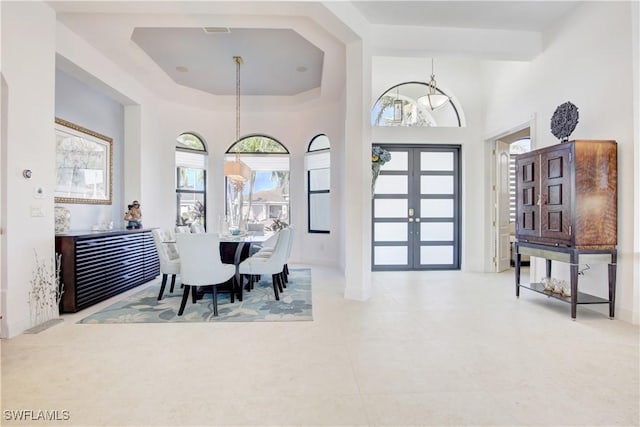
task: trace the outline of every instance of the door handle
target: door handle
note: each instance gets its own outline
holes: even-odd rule
[[[409,223],[410,222],[413,222],[415,220],[412,218],[408,218]]]
[[[415,221],[416,222],[420,223],[418,222],[420,222],[420,218],[416,218]]]
[[[414,209],[412,208],[410,208],[408,212],[408,215],[411,217],[415,216],[414,215]]]

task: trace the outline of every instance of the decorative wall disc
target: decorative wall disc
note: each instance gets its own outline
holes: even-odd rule
[[[568,101],[558,106],[555,111],[551,119],[551,133],[563,142],[567,142],[570,135],[574,130],[578,122],[579,115],[578,113],[578,109],[575,105]]]

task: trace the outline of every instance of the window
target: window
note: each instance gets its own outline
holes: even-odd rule
[[[311,233],[330,233],[330,227],[331,208],[330,201],[330,142],[328,136],[321,134],[313,138],[310,143],[305,158],[305,168],[307,172],[308,208],[308,231]]]
[[[177,139],[175,161],[176,159],[176,225],[189,225],[196,223],[206,226],[206,174],[207,152],[203,139],[192,133],[183,133]]]
[[[445,106],[432,112],[422,101],[429,88],[428,84],[421,82],[406,82],[392,87],[380,96],[374,105],[371,114],[371,120],[372,126],[399,126],[422,127],[463,127],[459,107],[454,99]],[[437,92],[447,95],[441,89],[437,88]]]
[[[255,224],[260,223],[264,225],[266,229],[272,229],[275,221],[289,224],[290,220],[289,187],[289,150],[277,140],[263,135],[252,135],[239,140],[228,149],[224,161],[233,161],[240,160],[250,168],[250,177],[246,182],[242,183],[226,178],[226,207],[225,211],[229,221],[233,225],[240,225],[240,222]]]

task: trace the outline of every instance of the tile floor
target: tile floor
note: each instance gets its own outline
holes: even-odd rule
[[[42,332],[2,341],[2,425],[127,426],[307,425],[446,426],[487,425],[595,426],[639,426],[639,328],[579,306],[577,321],[571,321],[568,305],[525,290],[519,300],[514,297],[513,272],[486,274],[455,272],[373,273],[375,295],[367,302],[346,301],[342,296],[343,285],[336,271],[313,267],[314,322],[87,325],[74,322],[109,303],[64,318],[64,322]],[[70,420],[17,422],[9,419],[13,410],[57,410],[59,419],[68,414]]]

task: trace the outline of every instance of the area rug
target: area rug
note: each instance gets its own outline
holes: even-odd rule
[[[162,300],[158,301],[160,283],[155,284],[79,321],[78,323],[92,324],[113,323],[158,323],[181,322],[244,322],[267,321],[312,321],[312,297],[310,269],[291,269],[286,289],[280,295],[280,301],[275,301],[271,278],[265,276],[249,293],[245,290],[242,302],[236,300],[231,304],[228,293],[218,293],[218,316],[214,318],[211,294],[209,291],[194,304],[190,296],[182,316],[177,316],[183,292],[177,281],[173,294],[168,292],[168,284]]]

